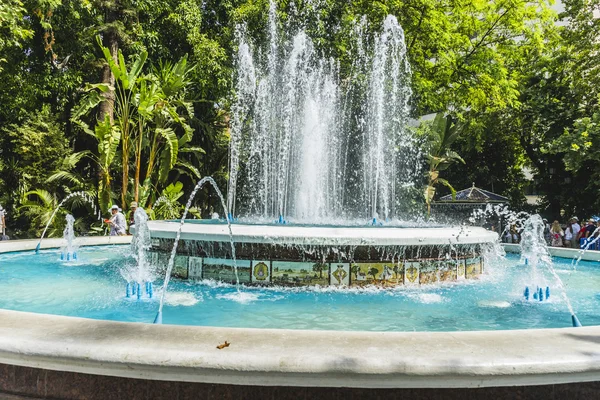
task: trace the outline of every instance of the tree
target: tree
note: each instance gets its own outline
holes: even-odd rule
[[[373,276],[373,280],[375,281],[378,273],[379,273],[379,270],[375,267],[371,267],[370,269],[369,267],[368,274],[372,276]]]
[[[328,264],[322,263],[314,263],[312,267],[313,272],[318,272],[319,274],[319,278],[322,279],[322,274],[324,270],[328,270],[329,267]]]
[[[428,182],[425,191],[425,198],[428,214],[430,214],[430,206],[436,191],[436,185],[441,184],[449,188],[454,196],[456,192],[447,180],[440,178],[440,171],[444,171],[451,165],[457,162],[462,162],[464,165],[464,160],[454,151],[450,148],[461,132],[462,124],[453,121],[450,115],[445,117],[442,113],[438,113],[435,118],[428,132],[430,140],[427,151],[427,157],[429,166],[428,177]]]
[[[8,47],[21,47],[23,41],[31,37],[33,32],[30,28],[26,26],[23,20],[24,14],[26,10],[23,6],[23,2],[19,0],[5,0],[0,5],[0,57],[4,49]],[[2,69],[2,64],[8,61],[4,58],[0,58],[0,72]]]
[[[121,203],[126,205],[129,194],[129,179],[130,161],[133,157],[135,170],[133,198],[145,206],[154,191],[159,191],[160,185],[165,184],[169,173],[178,164],[199,179],[200,175],[196,167],[178,159],[179,151],[202,152],[201,148],[188,146],[193,136],[193,131],[186,121],[192,113],[190,102],[186,99],[186,90],[190,83],[188,76],[191,70],[188,66],[186,55],[175,64],[167,62],[162,63],[151,73],[142,76],[143,67],[148,55],[145,51],[136,56],[129,69],[120,50],[118,54],[119,64],[114,63],[107,48],[103,47],[104,56],[117,82],[115,106],[115,126],[111,124],[108,116],[96,126],[95,135],[99,142],[98,154],[102,179],[100,191],[104,207],[108,207],[112,166],[117,149],[120,145],[121,162],[119,166],[122,171],[121,190]],[[90,91],[81,101],[79,107],[72,118],[85,132],[92,133],[85,122],[80,119],[104,100],[100,94],[110,90],[104,83],[90,85]],[[141,194],[140,192],[141,170],[144,165],[146,170]]]

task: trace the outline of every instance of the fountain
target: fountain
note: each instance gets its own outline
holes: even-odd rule
[[[404,123],[407,117],[409,70],[402,30],[394,17],[385,18],[379,34],[363,20],[357,21],[351,47],[353,63],[349,83],[341,79],[338,65],[325,57],[302,27],[288,36],[279,31],[274,0],[269,3],[269,45],[262,48],[247,37],[243,25],[237,29],[238,48],[235,101],[232,108],[230,177],[226,203],[211,178],[203,178],[192,191],[180,222],[148,221],[143,209],[135,213],[136,230],[130,248],[116,248],[113,241],[106,248],[81,247],[80,258],[91,261],[82,268],[64,268],[51,249],[45,258],[28,252],[0,254],[0,371],[13,378],[0,381],[0,391],[40,397],[89,398],[114,394],[123,397],[171,392],[234,398],[295,397],[464,397],[470,387],[483,398],[515,398],[529,392],[552,397],[558,389],[571,399],[597,389],[599,344],[600,324],[597,266],[589,256],[575,275],[577,287],[567,295],[557,273],[569,273],[570,260],[550,260],[540,241],[539,217],[515,216],[511,221],[525,225],[522,266],[515,256],[501,257],[487,251],[497,243],[497,233],[474,227],[405,223],[405,195],[417,186],[422,157]],[[207,182],[213,185],[223,205],[224,220],[185,220],[197,192]],[[145,287],[147,296],[165,267],[158,314],[153,300],[142,299]],[[573,304],[588,326],[576,329],[565,328],[567,316],[562,298],[570,311],[573,325],[580,326]],[[186,293],[198,301],[165,302],[169,295]],[[169,325],[157,326],[138,322],[160,321],[166,303]],[[544,277],[546,267],[556,280],[553,294]],[[247,295],[255,295],[250,301],[238,301]],[[78,238],[83,244],[95,238]],[[124,298],[122,276],[127,284]],[[16,250],[3,244],[8,253]]]
[[[48,228],[54,219],[59,209],[70,199],[74,197],[79,197],[91,205],[93,210],[93,214],[96,214],[97,210],[96,208],[96,204],[92,196],[85,192],[81,191],[79,192],[74,192],[65,197],[57,206],[54,210],[49,219],[44,229],[42,234],[36,247],[35,252],[38,253],[40,249],[42,241],[44,238]],[[98,220],[102,219],[101,218],[101,214],[98,210]]]
[[[134,214],[135,228],[132,229],[133,233],[133,238],[131,244],[131,252],[135,261],[135,265],[125,265],[120,270],[121,274],[126,282],[126,297],[137,296],[139,300],[142,295],[141,287],[144,287],[148,298],[153,298],[153,284],[158,274],[156,270],[156,265],[150,262],[149,250],[151,246],[150,240],[150,232],[148,228],[148,216],[142,208],[138,208]]]
[[[66,241],[66,245],[61,251],[61,260],[71,261],[71,259],[76,260],[77,258],[77,247],[74,242],[75,238],[74,227],[75,218],[71,215],[67,213],[66,220],[67,224],[65,228],[63,233],[63,237]]]
[[[232,106],[230,160],[226,216],[235,222],[231,228],[214,221],[191,221],[184,226],[175,222],[153,221],[149,223],[152,238],[158,242],[151,249],[164,259],[181,239],[179,276],[192,279],[208,279],[252,285],[288,285],[293,286],[342,284],[333,274],[343,271],[343,285],[412,285],[477,277],[484,269],[482,254],[498,239],[496,234],[477,227],[404,227],[399,218],[405,215],[406,194],[421,180],[423,157],[407,124],[409,109],[411,72],[402,28],[395,17],[388,16],[374,35],[365,33],[373,30],[364,18],[356,22],[350,57],[353,61],[351,79],[341,80],[338,64],[324,55],[302,27],[289,33],[279,32],[275,1],[270,1],[268,43],[262,46],[253,42],[242,25],[236,28],[237,47],[234,102]],[[231,261],[235,252],[239,261],[235,273]],[[385,271],[399,271],[392,283]],[[234,248],[230,244],[229,230],[233,236]],[[173,263],[174,251],[168,265]]]

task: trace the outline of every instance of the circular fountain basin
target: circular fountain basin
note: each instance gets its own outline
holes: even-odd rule
[[[135,393],[155,391],[167,397],[172,392],[212,393],[222,397],[269,396],[289,394],[396,398],[400,395],[428,398],[435,396],[467,397],[471,394],[489,398],[512,398],[533,393],[547,397],[558,391],[574,398],[600,381],[600,359],[599,328],[592,326],[581,328],[452,332],[381,332],[199,327],[129,323],[105,320],[130,316],[123,321],[150,321],[158,304],[148,299],[125,299],[116,264],[99,260],[108,258],[125,259],[128,248],[82,247],[78,263],[60,262],[58,250],[47,250],[38,255],[49,265],[40,269],[31,259],[32,253],[13,253],[3,256],[0,271],[5,286],[0,297],[0,307],[36,312],[0,310],[0,391],[55,398],[102,398],[109,389],[130,397]],[[398,312],[411,299],[427,299],[429,294],[450,294],[454,289],[468,289],[480,300],[473,304],[482,314],[507,323],[522,315],[536,326],[569,326],[568,313],[554,285],[551,301],[542,303],[523,300],[519,279],[513,281],[514,290],[502,290],[503,298],[492,291],[503,282],[481,280],[465,285],[425,285],[412,289],[377,289],[377,295],[350,290],[348,296],[358,298],[366,296],[371,306],[365,313],[377,314],[387,298],[396,299]],[[557,261],[557,268],[565,277],[567,290],[582,321],[586,325],[598,323],[597,263],[583,261],[576,273],[570,270],[570,260]],[[420,313],[431,313],[431,327],[438,327],[442,316],[452,312],[457,304],[445,301],[433,304],[442,314],[427,309],[433,305],[426,302]],[[175,293],[195,290],[233,292],[233,287],[197,285],[177,279],[172,289]],[[307,291],[321,301],[305,305],[309,308],[330,307],[326,299],[336,292]],[[187,310],[195,306],[166,304],[165,319],[181,310],[184,321],[192,315]],[[226,297],[206,299],[205,311],[192,313],[200,317],[218,304],[239,304]],[[69,302],[75,305],[70,315],[88,317],[81,318],[47,314]],[[244,305],[249,316],[260,318],[254,301]],[[32,248],[31,243],[10,242],[10,251]],[[508,258],[512,273],[519,274],[518,258]],[[460,311],[452,317],[458,321],[467,314],[478,315],[474,307],[471,312]],[[334,314],[344,312],[347,305],[339,304],[332,309]],[[272,288],[249,288],[253,291],[282,292]],[[472,392],[461,392],[458,388],[483,388]],[[503,276],[496,269],[485,276]],[[231,344],[221,350],[216,347],[226,341]],[[283,298],[276,301],[283,305],[288,301]],[[362,317],[358,313],[354,318],[357,323]],[[284,323],[291,318],[276,318]],[[430,388],[417,391],[407,388]]]
[[[231,235],[227,224],[188,221],[182,226],[174,272],[178,277],[192,279],[213,279],[229,283],[295,286],[350,286],[379,285],[385,286],[414,285],[474,278],[484,271],[483,250],[497,241],[497,234],[478,227],[438,227],[418,228],[387,226],[320,226],[276,224],[231,224]],[[175,238],[180,227],[180,222],[153,221],[148,224],[153,242],[153,261],[158,264],[166,263],[173,247]],[[231,243],[235,246],[237,277],[233,265]]]

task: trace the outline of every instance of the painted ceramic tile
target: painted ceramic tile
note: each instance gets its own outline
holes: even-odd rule
[[[170,253],[158,252],[156,254],[156,262],[155,266],[157,267],[157,271],[164,275],[168,266],[169,261],[170,257]]]
[[[405,262],[404,284],[407,285],[418,285],[420,276],[419,271],[420,266],[418,262]]]
[[[233,260],[227,259],[204,258],[202,269],[202,273],[203,279],[211,279],[228,283],[235,283],[236,280]],[[246,260],[237,260],[236,262],[239,280],[240,283],[250,283],[250,261]]]
[[[452,260],[448,261],[441,261],[440,264],[439,277],[440,281],[455,281],[457,278],[457,269],[458,267],[457,262],[461,262],[462,260]]]
[[[461,259],[457,261],[457,280],[464,279],[465,279],[465,260]]]
[[[256,260],[252,261],[251,270],[251,282],[255,283],[259,283],[266,284],[271,282],[270,261],[264,261]]]
[[[185,279],[189,278],[188,277],[188,268],[189,258],[190,257],[186,256],[177,255],[175,258],[173,266],[172,274],[176,276]]]
[[[349,285],[350,281],[350,263],[331,263],[331,274],[330,281],[331,285],[338,286],[345,286]]]
[[[189,259],[189,266],[188,279],[200,280],[203,279],[202,276],[202,271],[203,259],[200,257],[196,257],[190,256]]]
[[[424,260],[420,262],[419,275],[419,284],[432,284],[438,282],[438,261],[432,260]]]
[[[395,263],[352,263],[350,268],[352,285],[366,285],[370,284],[387,285],[395,285],[401,283],[402,275],[401,266],[399,266]]]
[[[466,277],[467,279],[475,277],[481,273],[481,258],[479,257],[475,257],[473,258],[467,258],[466,261],[466,266],[465,271]]]
[[[329,263],[299,262],[292,262],[272,261],[272,275],[271,279],[272,283],[279,285],[329,285]]]

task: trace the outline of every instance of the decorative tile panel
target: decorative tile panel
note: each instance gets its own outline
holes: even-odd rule
[[[202,280],[203,279],[202,274],[203,258],[190,256],[189,259],[189,266],[188,279],[198,280]]]
[[[331,271],[330,278],[330,284],[334,286],[346,286],[350,284],[350,263],[330,263],[330,270]]]
[[[414,285],[418,285],[420,276],[419,272],[420,262],[405,262],[404,284],[408,286]]]
[[[186,279],[188,278],[188,268],[189,258],[190,257],[177,255],[178,256],[175,256],[172,274],[181,278]]]
[[[271,279],[272,283],[277,285],[292,286],[319,285],[324,286],[329,285],[329,263],[297,262],[272,261],[272,275]]]
[[[473,278],[481,273],[481,258],[479,257],[475,257],[471,258],[467,258],[466,260],[465,275],[467,279],[469,279]]]
[[[251,264],[251,283],[267,284],[271,282],[271,268],[270,266],[271,262],[267,260],[254,260]]]
[[[438,282],[438,267],[440,267],[440,262],[435,260],[424,260],[420,262],[419,275],[419,284],[433,284]]]
[[[203,279],[210,279],[233,284],[236,283],[234,264],[233,260],[227,259],[204,258],[202,266],[202,275]],[[247,260],[236,260],[236,264],[240,283],[250,283],[250,268],[251,262]]]
[[[386,286],[394,286],[398,284],[401,284],[403,276],[401,268],[398,264],[389,262],[379,262],[377,263],[352,263],[350,268],[351,276],[351,284],[361,286],[372,284]]]

